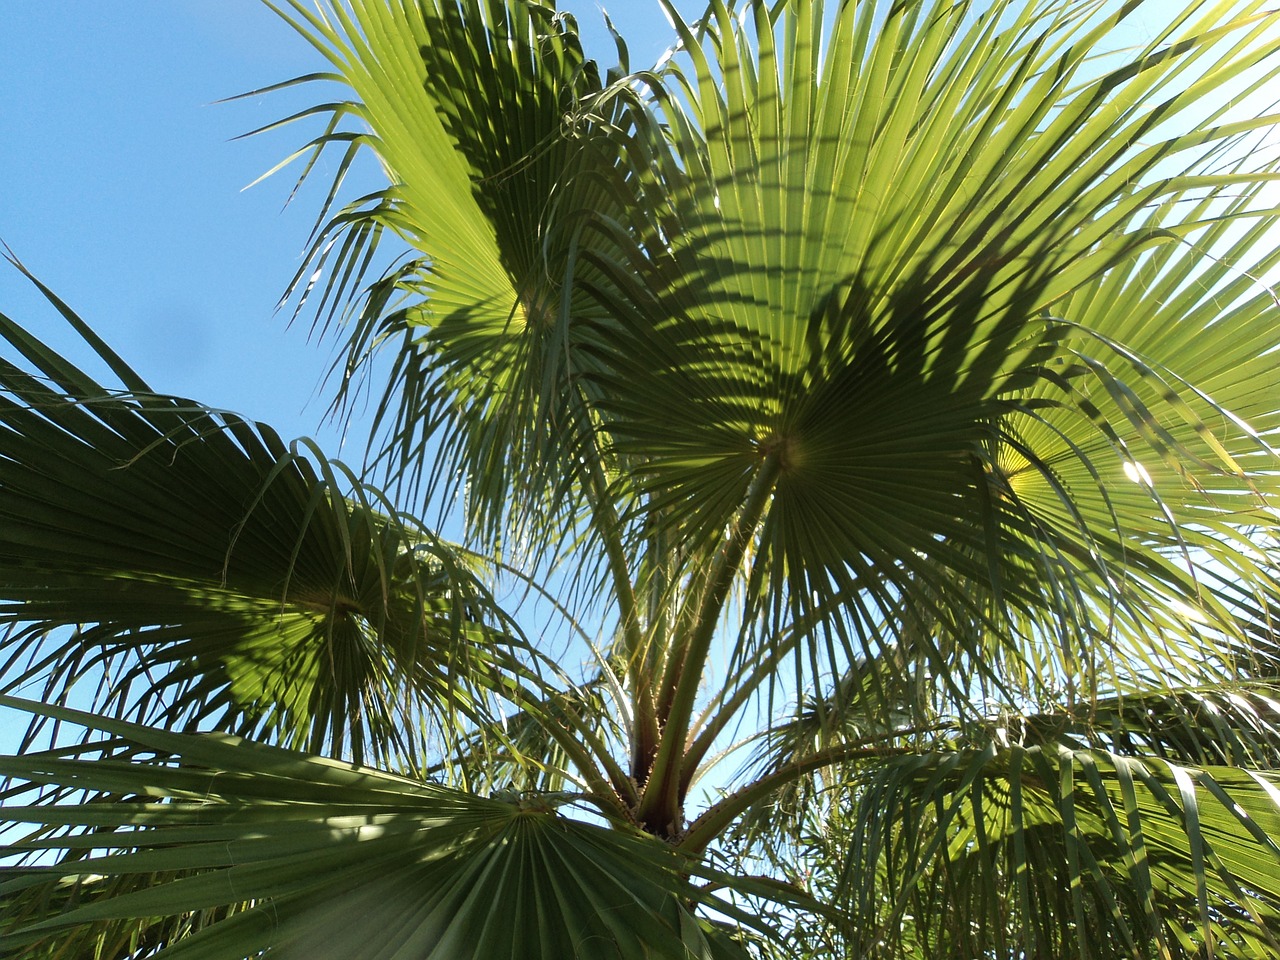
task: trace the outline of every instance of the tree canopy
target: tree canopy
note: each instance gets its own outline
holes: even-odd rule
[[[674,9],[671,54],[637,70],[620,36],[612,68],[587,57],[574,18],[531,0],[290,0],[279,8],[328,66],[296,81],[316,90],[316,106],[271,126],[318,123],[295,155],[302,178],[333,177],[287,300],[339,349],[335,409],[371,390],[376,410],[365,463],[346,465],[235,414],[155,392],[54,291],[40,289],[115,379],[103,384],[0,313],[0,702],[31,720],[21,755],[0,759],[5,821],[0,955],[34,958],[269,958],[1280,957],[1280,582],[1277,578],[1280,297],[1267,283],[1280,262],[1278,114],[1262,100],[1280,75],[1280,14],[1259,0],[1190,3],[1084,0],[742,0],[686,24]],[[341,182],[361,154],[379,160],[385,185],[349,201]]]

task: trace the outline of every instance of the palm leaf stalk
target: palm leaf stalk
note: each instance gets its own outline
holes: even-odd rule
[[[454,956],[1280,957],[1280,661],[1276,641],[1280,298],[1262,282],[1280,266],[1276,112],[1240,112],[1280,75],[1280,14],[1253,0],[1190,3],[1181,12],[1138,0],[711,3],[693,24],[666,3],[675,45],[652,69],[600,68],[584,53],[573,18],[532,0],[287,0],[276,7],[329,65],[298,83],[337,84],[342,92],[276,125],[323,118],[324,130],[299,151],[305,180],[335,148],[339,170],[287,298],[344,346],[338,409],[374,369],[387,370],[364,474],[230,414],[153,393],[65,304],[45,292],[119,383],[103,387],[6,317],[0,329],[14,359],[0,368],[0,570],[4,689],[44,699],[5,701],[33,719],[23,754],[3,760],[13,831],[0,888],[8,953],[26,957]],[[385,187],[345,204],[337,184],[363,150],[381,162]],[[413,515],[458,500],[468,542],[446,543]],[[512,583],[540,599],[504,610]]]

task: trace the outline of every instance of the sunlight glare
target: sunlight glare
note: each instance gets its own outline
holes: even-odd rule
[[[1125,460],[1123,463],[1123,469],[1126,476],[1130,481],[1147,486],[1153,486],[1151,477],[1145,467],[1139,462],[1132,460]]]

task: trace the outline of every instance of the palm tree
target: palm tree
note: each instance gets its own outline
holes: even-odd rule
[[[1257,0],[1199,3],[1153,27],[1161,3],[1049,0],[711,3],[699,22],[675,22],[674,54],[649,70],[600,69],[583,54],[574,19],[534,0],[290,0],[281,10],[330,64],[302,82],[341,85],[296,119],[326,118],[299,158],[337,150],[336,181],[290,293],[326,333],[342,338],[338,408],[371,388],[377,414],[366,465],[357,471],[230,413],[155,393],[50,290],[40,288],[116,378],[103,385],[0,315],[0,567],[4,703],[31,720],[22,755],[0,760],[6,821],[1,955],[35,958],[852,957],[1280,957],[1280,654],[1276,642],[1280,299],[1262,282],[1278,263],[1274,122],[1232,108],[1280,75],[1279,15]],[[386,187],[345,205],[335,199],[345,171],[362,152],[382,163]],[[456,505],[459,543],[437,532]]]

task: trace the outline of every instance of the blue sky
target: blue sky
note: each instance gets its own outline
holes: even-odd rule
[[[281,210],[293,181],[288,170],[245,192],[243,188],[306,140],[302,126],[238,142],[232,138],[317,100],[317,91],[289,91],[220,104],[215,101],[324,67],[317,53],[258,0],[100,0],[70,3],[6,0],[0,41],[1,117],[4,147],[0,152],[0,238],[155,387],[271,423],[286,436],[318,436],[329,453],[359,461],[359,448],[340,451],[336,431],[318,427],[326,404],[316,393],[332,354],[308,341],[305,321],[286,330],[288,315],[273,312],[276,301],[296,267],[320,199],[313,191]],[[673,36],[655,0],[618,0],[609,12],[631,47],[633,66],[652,64]],[[76,349],[59,320],[15,270],[0,266],[0,310],[66,351]],[[560,2],[581,21],[589,52],[613,63],[613,47],[594,1]],[[677,5],[690,16],[702,6],[687,0]]]

